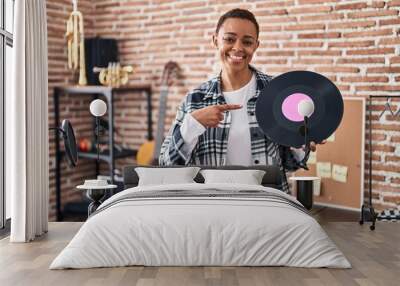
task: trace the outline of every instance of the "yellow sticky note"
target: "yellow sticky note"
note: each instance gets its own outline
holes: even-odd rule
[[[348,168],[347,166],[343,166],[334,164],[332,168],[332,178],[336,181],[343,182],[341,183],[345,183],[347,182],[347,178]]]
[[[326,139],[328,143],[329,142],[334,142],[335,140],[335,134],[334,132],[331,136]]]
[[[316,165],[317,176],[319,177],[326,178],[331,178],[331,163],[329,162],[317,162]]]
[[[316,164],[317,158],[317,151],[313,152],[310,152],[309,158],[308,159],[307,164]]]

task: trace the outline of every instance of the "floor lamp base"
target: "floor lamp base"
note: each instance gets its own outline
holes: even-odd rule
[[[359,222],[361,226],[365,221],[370,222],[372,222],[372,225],[370,225],[370,230],[375,230],[375,225],[377,217],[377,213],[376,215],[374,208],[371,206],[373,205],[362,205],[361,210],[361,217]]]

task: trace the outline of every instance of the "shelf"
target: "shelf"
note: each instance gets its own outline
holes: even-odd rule
[[[72,85],[70,86],[57,87],[58,90],[69,94],[87,94],[91,95],[96,94],[104,94],[114,92],[112,91],[119,92],[127,92],[131,91],[136,92],[144,91],[148,93],[149,95],[151,92],[151,86],[149,85],[139,85],[123,86],[116,88],[117,87],[101,86],[94,86],[89,85],[85,86]]]
[[[107,143],[109,149],[114,151],[111,156],[109,151],[100,153],[98,162],[97,159],[97,152],[78,152],[78,157],[83,158],[90,159],[96,162],[96,175],[99,175],[99,162],[105,162],[108,164],[110,180],[114,182],[115,161],[116,159],[125,158],[130,158],[134,159],[138,150],[124,149],[118,152],[115,147],[114,136],[114,97],[129,92],[143,92],[146,94],[147,108],[147,136],[148,140],[152,140],[152,107],[151,102],[152,92],[151,85],[141,84],[136,84],[117,88],[102,86],[58,86],[54,87],[53,99],[54,109],[54,126],[60,126],[60,112],[59,107],[60,101],[60,97],[64,95],[77,95],[75,96],[88,95],[94,97],[103,96],[107,99],[107,115],[109,126],[109,133]],[[64,152],[60,150],[60,136],[55,132],[56,158],[56,166],[55,170],[56,180],[56,199],[57,221],[62,220],[61,183],[61,160]]]
[[[137,150],[129,149],[124,149],[121,151],[114,151],[114,159],[116,159],[130,157],[134,158],[137,154]],[[78,152],[78,156],[81,158],[93,159],[97,159],[97,153],[95,152]],[[99,154],[99,160],[101,160],[107,162],[111,162],[111,159],[108,151],[106,151]]]

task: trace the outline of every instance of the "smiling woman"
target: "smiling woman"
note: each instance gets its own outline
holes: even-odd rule
[[[255,104],[262,89],[268,84],[272,77],[259,71],[250,64],[253,56],[259,46],[259,26],[255,17],[250,11],[242,9],[233,9],[221,16],[216,26],[215,32],[212,38],[213,45],[218,53],[222,69],[219,75],[202,84],[187,95],[179,107],[175,120],[162,146],[159,161],[161,165],[241,165],[245,166],[256,165],[275,165],[280,168],[282,177],[281,190],[289,192],[285,171],[292,171],[300,168],[300,162],[305,153],[301,150],[292,150],[288,147],[277,144],[266,137],[260,129],[255,114]]]
[[[259,27],[257,22],[253,15],[243,10],[237,9],[223,15],[218,22],[215,33],[213,36],[213,44],[218,50],[221,63],[223,66],[222,75],[222,89],[225,91],[231,91],[239,88],[251,80],[252,74],[249,65],[255,52],[259,45],[258,37],[259,33]],[[232,81],[231,78],[237,78],[238,80]],[[236,15],[239,17],[230,17],[230,15]]]

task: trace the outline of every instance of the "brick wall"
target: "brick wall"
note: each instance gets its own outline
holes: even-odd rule
[[[198,1],[132,0],[120,1],[113,0],[79,1],[88,15],[87,31],[96,35],[118,39],[122,64],[132,64],[136,71],[130,78],[132,83],[150,83],[154,91],[154,104],[156,114],[160,77],[165,63],[169,60],[177,61],[182,69],[184,77],[169,93],[166,129],[170,126],[178,105],[185,93],[219,71],[217,56],[211,44],[211,37],[218,19],[223,12],[236,7],[247,8],[254,12],[260,24],[260,46],[253,61],[255,66],[268,74],[275,75],[292,70],[303,69],[322,73],[335,82],[344,96],[392,95],[400,94],[400,15],[400,1],[349,1],[327,0],[251,1],[218,0]],[[385,101],[376,100],[371,108],[373,112],[373,174],[374,202],[379,209],[400,204],[400,122],[391,116],[378,120],[378,116],[383,109]],[[118,109],[116,123],[123,138],[127,145],[136,148],[145,140],[146,123],[142,120],[146,110],[145,99],[136,94],[122,99],[117,105]],[[65,9],[68,4],[49,4],[49,13],[56,13],[55,23],[49,16],[49,29],[62,29],[57,33],[50,34],[50,79],[52,84],[65,82],[69,74],[65,69],[65,51],[62,39]],[[51,76],[54,71],[58,71],[57,79]],[[59,17],[60,10],[64,11],[64,18]],[[398,100],[394,107],[400,108]],[[65,3],[60,1],[50,1],[57,3]]]

